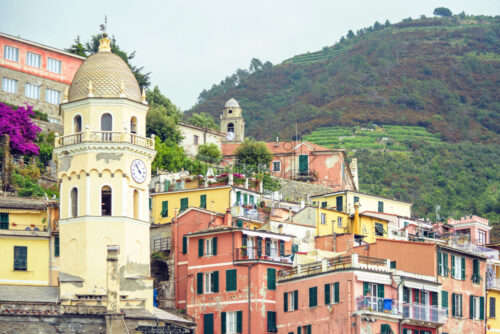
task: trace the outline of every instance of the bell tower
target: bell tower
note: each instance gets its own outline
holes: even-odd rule
[[[144,308],[152,311],[152,281],[150,277],[149,200],[148,187],[151,176],[151,163],[155,156],[154,137],[146,138],[146,116],[148,108],[145,97],[128,65],[118,56],[111,52],[109,39],[104,34],[100,42],[99,52],[87,58],[78,70],[61,106],[65,135],[56,137],[55,155],[58,161],[58,175],[60,182],[60,298],[63,305],[86,303],[90,300],[99,300],[102,306],[107,304],[107,257],[108,245],[118,249],[116,264],[119,275],[118,290],[118,308]]]
[[[224,142],[228,143],[240,143],[244,141],[245,122],[242,116],[242,110],[238,102],[234,98],[230,98],[225,104],[220,117],[220,131],[228,133]]]

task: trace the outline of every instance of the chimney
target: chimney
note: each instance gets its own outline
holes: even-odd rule
[[[350,168],[354,184],[356,189],[354,190],[358,191],[359,191],[358,170],[357,159],[357,158],[353,158],[350,164]]]
[[[224,216],[224,226],[232,226],[232,217],[230,208],[228,208]]]
[[[279,137],[276,137],[276,141],[274,145],[275,147],[279,147]]]
[[[115,245],[108,245],[107,248],[107,313],[115,314],[120,313],[119,286],[118,262],[119,246]]]

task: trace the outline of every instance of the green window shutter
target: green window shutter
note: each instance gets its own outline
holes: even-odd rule
[[[221,312],[221,333],[224,334],[226,333],[226,312]]]
[[[266,256],[270,256],[271,252],[271,240],[268,238],[266,238],[265,241],[265,254]]]
[[[325,305],[331,304],[330,303],[330,295],[331,285],[329,284],[325,284],[324,287],[324,293]]]
[[[243,196],[243,202],[245,205],[248,204],[248,194],[244,193]]]
[[[378,296],[376,297],[383,298],[385,297],[384,291],[385,293],[384,288],[385,286],[382,284],[378,284],[378,286],[377,290]]]
[[[237,333],[242,333],[242,311],[237,311],[236,316],[237,314],[236,329]]]
[[[294,310],[298,310],[298,290],[294,290]]]
[[[466,264],[465,257],[462,257],[461,260],[461,266],[462,264],[461,273],[461,279],[464,280],[465,280],[465,268]]]
[[[339,282],[335,282],[334,285],[335,290],[334,295],[334,303],[339,303]]]
[[[431,305],[436,306],[438,305],[438,293],[436,292],[430,292],[431,300]]]
[[[200,198],[200,208],[206,209],[206,195],[201,195]]]
[[[456,304],[455,295],[456,294],[452,293],[452,316],[456,316]],[[453,258],[453,255],[452,256]]]
[[[310,325],[308,325],[306,326],[307,330],[307,334],[311,334],[312,332],[312,326]]]
[[[188,198],[181,198],[180,207],[180,212],[184,211],[185,210],[189,207],[188,200]]]
[[[403,302],[409,302],[409,289],[407,287],[403,287]]]
[[[275,290],[276,288],[276,269],[272,268],[268,268],[267,271],[267,289],[270,290]]]
[[[243,228],[243,221],[239,219],[236,221],[236,224],[238,228]]]
[[[253,195],[249,195],[249,203],[251,204],[255,204],[254,197]]]
[[[448,307],[448,292],[446,291],[442,291],[442,307],[443,309],[447,309]]]
[[[378,212],[384,212],[384,203],[383,201],[379,201],[378,204]]]
[[[389,332],[388,327],[387,329],[388,325],[386,324],[381,324],[381,334],[388,334]]]
[[[313,287],[309,288],[309,307],[313,307],[317,306],[317,287]]]
[[[437,253],[438,265],[438,275],[443,275],[443,267],[442,258],[442,254],[439,250]]]
[[[55,257],[59,257],[60,255],[60,241],[59,236],[56,236],[54,239],[54,255]]]
[[[204,314],[203,319],[203,333],[206,334],[213,334],[214,332],[213,314]]]
[[[197,273],[197,294],[203,294],[203,273]]]
[[[236,194],[236,204],[239,205],[240,205],[241,197],[241,191],[237,191]]]
[[[169,189],[170,185],[170,180],[169,182],[168,180],[164,182],[164,190],[166,193]]]
[[[363,296],[365,296],[370,292],[369,287],[369,283],[367,282],[363,282]]]
[[[162,201],[162,207],[161,216],[164,217],[168,217],[168,201]]]
[[[301,334],[302,327],[301,329],[300,325],[298,328],[297,326],[297,334]]]
[[[470,308],[470,318],[473,319],[474,317],[474,309],[473,305],[474,297],[473,295],[470,295],[469,310]]]
[[[451,257],[452,267],[452,277],[455,277],[455,257],[452,253]]]
[[[228,269],[230,270],[226,270],[226,291],[236,291],[237,289],[237,270],[235,269]]]
[[[153,209],[152,208],[152,198],[151,197],[147,200],[149,200],[149,210]]]
[[[203,257],[204,253],[204,239],[199,239],[198,242],[198,255],[199,257]]]
[[[280,240],[279,243],[279,253],[281,257],[285,256],[285,244],[283,240]]]
[[[491,318],[495,318],[496,316],[496,298],[494,297],[490,297],[489,300],[490,307],[489,312],[489,317]]]
[[[338,196],[337,198],[336,196],[336,211],[343,211],[343,198],[342,196]]]
[[[403,334],[408,334],[408,329],[403,329]]]
[[[212,255],[217,255],[217,237],[213,237],[212,240]]]
[[[23,246],[14,246],[14,270],[27,270],[27,247]]]
[[[448,269],[449,271],[448,262],[448,254],[446,253],[442,253],[443,255],[443,261],[444,267],[443,265],[444,271],[444,276],[448,276]]]
[[[212,282],[211,280],[212,288],[212,292],[217,293],[219,292],[219,273],[220,272],[216,271],[212,273]]]
[[[479,318],[482,320],[486,319],[485,318],[484,312],[485,310],[484,311],[485,307],[485,304],[484,297],[480,297],[480,313]]]
[[[284,312],[288,312],[288,294],[286,291],[283,295],[284,301]]]
[[[183,236],[182,241],[182,254],[187,254],[187,237],[185,236]]]

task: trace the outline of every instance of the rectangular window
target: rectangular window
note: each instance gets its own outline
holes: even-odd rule
[[[56,236],[54,239],[54,255],[55,257],[59,257],[60,255],[60,241],[59,236]]]
[[[459,280],[465,280],[465,257],[462,257],[453,255],[451,256],[452,260],[452,277]]]
[[[226,316],[225,333],[227,334],[240,333],[238,332],[237,331],[237,312],[235,311],[233,312],[226,312]]]
[[[340,296],[339,282],[334,282],[336,283],[329,284],[325,284],[324,295],[325,293],[325,305],[331,304],[335,304],[339,303],[339,294]]]
[[[42,67],[41,66],[41,55],[35,53],[29,52],[27,52],[27,65],[30,66],[38,68]]]
[[[14,246],[14,270],[19,270],[26,271],[27,269],[27,247],[23,246]]]
[[[3,76],[2,85],[2,91],[10,93],[17,93],[18,83],[18,81],[16,80],[4,77]]]
[[[186,236],[183,236],[182,241],[182,254],[187,254],[188,242],[188,240]]]
[[[19,49],[11,46],[5,45],[4,48],[4,57],[5,59],[13,61],[18,62],[19,58]]]
[[[215,237],[213,238],[209,238],[205,239],[205,256],[209,256],[216,255],[215,253],[214,255],[214,244],[216,245],[217,241],[217,238]],[[216,248],[217,246],[215,246],[215,250]]]
[[[60,91],[50,89],[46,89],[46,101],[49,103],[58,105],[60,102]]]
[[[60,74],[61,72],[61,61],[54,59],[49,57],[47,61],[47,70],[51,72]]]
[[[284,293],[284,312],[289,312],[293,311],[298,310],[298,290],[294,290],[294,291]]]
[[[460,294],[452,294],[452,316],[455,317],[462,317],[462,295]]]
[[[200,195],[200,208],[206,209],[207,207],[207,195]]]
[[[448,292],[446,291],[442,291],[442,296],[441,294],[442,300],[442,307],[444,311],[445,309],[446,314],[448,315],[449,310],[448,309],[449,306],[448,301]]]
[[[337,226],[340,228],[342,228],[343,224],[343,218],[341,217],[337,217]]]
[[[267,311],[267,332],[277,332],[276,319],[276,312],[271,311]]]
[[[161,216],[164,217],[168,217],[168,201],[162,201],[162,207]]]
[[[194,145],[198,145],[198,143],[199,137],[196,135],[194,135],[193,140]]]
[[[326,224],[326,215],[323,213],[321,213],[321,224]]]
[[[9,229],[9,213],[0,213],[0,229]]]
[[[359,197],[358,196],[354,196],[353,199],[354,199],[354,203],[359,203]]]
[[[204,293],[208,294],[209,293],[215,293],[219,292],[218,285],[218,278],[219,274],[218,270],[213,272],[208,272],[204,273]]]
[[[470,318],[473,319],[484,320],[484,297],[481,297],[470,295],[469,305],[470,311]]]
[[[309,290],[309,307],[316,307],[317,305],[317,287],[310,287]]]
[[[490,297],[489,300],[490,305],[489,306],[489,318],[495,318],[496,316],[496,298],[494,297]]]
[[[276,269],[272,268],[268,268],[267,271],[267,289],[270,290],[276,290]]]
[[[281,162],[279,161],[274,161],[273,164],[273,171],[276,172],[280,172],[281,168]]]
[[[188,208],[188,198],[182,198],[180,201],[180,212],[182,212]]]
[[[237,270],[235,269],[228,269],[230,270],[226,270],[226,291],[236,291],[237,289]]]
[[[396,263],[396,261],[391,261],[390,264],[390,268],[392,269],[396,269],[397,268]]]
[[[323,208],[327,208],[327,201],[323,201],[322,203],[321,201],[321,207]]]
[[[478,241],[477,239],[477,244],[482,245],[486,244],[486,232],[481,230],[478,230],[477,233]]]
[[[343,197],[341,196],[337,196],[336,199],[336,210],[341,212],[342,210],[343,212]]]
[[[385,234],[385,232],[383,224],[379,223],[375,223],[375,235],[378,236],[384,236]]]
[[[473,283],[480,283],[481,278],[480,273],[480,264],[478,259],[473,259],[473,270],[472,279]]]
[[[249,204],[257,204],[255,203],[255,199],[254,195],[249,195]]]
[[[384,212],[384,203],[382,201],[378,201],[378,212]]]
[[[26,83],[25,88],[25,93],[26,97],[34,99],[39,99],[40,95],[40,86],[34,85],[35,84]]]

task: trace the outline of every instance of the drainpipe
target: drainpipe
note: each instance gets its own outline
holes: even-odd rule
[[[49,278],[49,286],[52,286],[52,257],[51,230],[52,230],[51,227],[52,222],[51,217],[51,212],[50,207],[51,206],[47,205],[47,217],[46,221],[48,225],[49,241],[49,266],[48,270]]]

